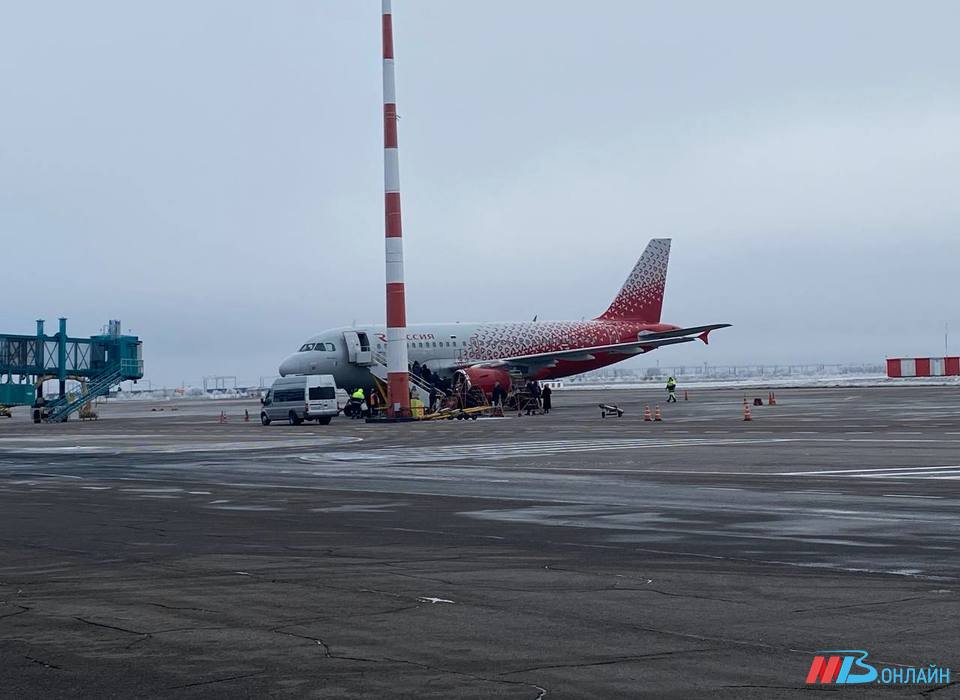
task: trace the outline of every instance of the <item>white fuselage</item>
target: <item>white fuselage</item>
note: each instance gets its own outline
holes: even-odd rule
[[[338,386],[346,388],[366,387],[372,384],[370,366],[386,359],[387,346],[385,327],[371,325],[330,329],[311,337],[301,346],[301,350],[287,357],[281,364],[279,370],[282,376],[294,374],[333,374]],[[441,373],[448,373],[469,354],[471,340],[480,324],[450,323],[414,325],[407,327],[407,350],[410,363],[417,362]]]
[[[451,374],[455,368],[475,362],[635,341],[641,331],[675,328],[667,325],[637,322],[592,320],[486,323],[442,323],[411,325],[407,327],[407,349],[410,363],[417,362],[442,375]],[[384,326],[365,325],[327,330],[308,339],[297,352],[286,358],[280,366],[280,374],[333,374],[338,386],[349,389],[373,386],[372,369],[385,362],[387,346]],[[568,376],[623,360],[630,355],[598,355],[587,360],[568,362],[538,371],[537,379],[549,379]]]

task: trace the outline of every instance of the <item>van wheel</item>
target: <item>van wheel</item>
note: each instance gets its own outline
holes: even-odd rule
[[[267,416],[265,412],[263,414],[262,412],[260,417],[262,425],[266,426],[270,425],[271,421],[271,419]]]
[[[317,418],[317,421],[319,425],[329,425],[331,422],[331,416],[325,416]]]
[[[302,419],[298,418],[296,412],[291,410],[288,415],[288,421],[290,425],[299,425],[302,423]]]

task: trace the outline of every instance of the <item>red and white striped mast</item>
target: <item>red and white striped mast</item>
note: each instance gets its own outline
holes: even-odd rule
[[[384,135],[385,235],[388,404],[388,413],[396,417],[410,417],[410,403],[406,330],[405,294],[399,178],[398,143],[391,0],[382,0],[383,85]]]

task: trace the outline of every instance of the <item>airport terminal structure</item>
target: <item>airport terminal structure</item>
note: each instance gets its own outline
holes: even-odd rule
[[[72,414],[91,410],[91,403],[124,381],[141,379],[143,375],[142,343],[136,336],[122,335],[120,320],[111,320],[105,333],[87,338],[72,338],[67,335],[66,318],[60,318],[58,333],[52,336],[44,334],[44,320],[37,320],[36,335],[0,334],[0,411],[19,405],[33,406],[35,420],[63,422]],[[56,397],[50,401],[44,401],[42,388],[45,379],[56,379],[59,385]],[[81,383],[80,390],[74,394],[67,393],[67,379]]]

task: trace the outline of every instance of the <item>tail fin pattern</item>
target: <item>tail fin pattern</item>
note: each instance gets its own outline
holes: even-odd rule
[[[602,320],[626,320],[652,322],[660,322],[665,283],[670,250],[671,239],[665,238],[651,240],[618,294],[607,310],[597,319]]]

